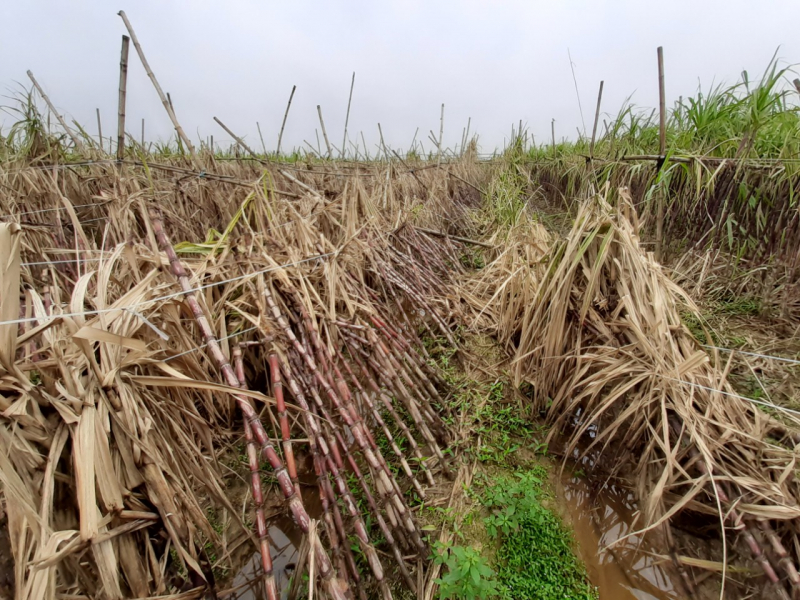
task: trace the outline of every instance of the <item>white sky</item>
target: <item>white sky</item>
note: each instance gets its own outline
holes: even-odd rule
[[[777,47],[785,65],[800,62],[800,3],[787,1],[606,1],[434,2],[429,0],[328,2],[184,1],[81,1],[5,0],[0,25],[0,86],[7,96],[29,82],[24,72],[30,68],[58,108],[97,134],[95,108],[100,107],[104,135],[115,134],[120,41],[125,29],[117,10],[124,9],[165,92],[171,92],[178,119],[193,141],[213,135],[217,144],[229,138],[211,118],[215,115],[260,151],[256,122],[260,122],[267,148],[273,151],[292,84],[298,85],[284,135],[284,151],[308,141],[316,146],[317,104],[321,105],[331,143],[341,146],[351,74],[357,72],[348,136],[355,142],[362,130],[374,153],[379,121],[388,144],[407,149],[418,126],[426,149],[432,148],[427,131],[439,132],[440,104],[445,103],[445,145],[457,144],[470,116],[472,132],[479,133],[482,152],[500,146],[521,118],[540,141],[549,141],[551,117],[556,119],[556,135],[575,138],[581,119],[567,53],[571,51],[587,129],[590,134],[599,80],[605,79],[603,112],[615,114],[629,94],[638,106],[658,106],[656,46],[665,46],[667,104],[715,81],[734,82],[745,68],[753,80],[760,76]],[[165,139],[174,132],[131,44],[128,86],[128,129],[138,137],[145,117],[147,140]],[[14,120],[4,115],[1,122],[6,129]]]

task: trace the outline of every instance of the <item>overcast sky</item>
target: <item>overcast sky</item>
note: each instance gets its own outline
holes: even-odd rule
[[[444,140],[449,147],[459,142],[468,118],[484,152],[502,145],[520,118],[541,141],[549,140],[551,119],[556,119],[556,135],[574,138],[583,126],[568,56],[571,52],[587,131],[591,128],[599,81],[605,80],[603,112],[615,114],[629,95],[638,106],[655,107],[658,102],[656,47],[665,47],[667,104],[715,81],[734,82],[745,68],[753,79],[760,75],[777,48],[785,65],[800,62],[800,3],[788,1],[679,1],[495,2],[375,1],[328,2],[184,1],[6,1],[0,21],[0,84],[7,96],[30,84],[25,73],[30,68],[60,111],[97,133],[95,109],[100,108],[104,136],[116,131],[120,39],[126,28],[117,12],[124,9],[165,92],[170,91],[178,119],[193,141],[213,134],[217,143],[230,139],[212,120],[215,115],[260,150],[256,121],[260,123],[267,149],[274,150],[291,85],[298,85],[284,135],[284,150],[308,141],[316,146],[317,104],[321,105],[331,143],[341,146],[351,74],[357,72],[349,129],[351,141],[360,140],[360,130],[374,152],[380,121],[387,143],[407,149],[417,127],[427,150],[429,129],[438,133],[441,103],[445,103]],[[131,44],[128,86],[128,130],[140,136],[141,118],[145,118],[147,140],[165,139],[174,132]],[[2,122],[6,129],[14,120],[4,115]]]

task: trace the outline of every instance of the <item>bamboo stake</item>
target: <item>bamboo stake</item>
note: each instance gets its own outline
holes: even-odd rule
[[[441,106],[440,125],[440,131],[438,139],[438,147],[439,155],[437,161],[437,167],[441,165],[442,155],[443,132],[444,120],[444,110],[445,106],[443,102]]]
[[[61,115],[56,110],[49,98],[35,78],[31,70],[27,70],[27,74],[31,81],[47,105],[52,114],[54,115],[73,142],[77,151],[80,152],[84,152],[84,147],[81,141],[73,131],[69,128]]]
[[[552,119],[551,122],[552,147],[553,151],[553,159],[557,158],[556,157],[556,147],[555,134],[554,127],[555,119]]]
[[[604,81],[600,81],[596,110],[590,147],[590,158],[593,158],[594,154],[594,150],[596,138],[596,134],[598,125],[599,118],[603,91]]]
[[[124,160],[125,144],[125,127],[126,105],[126,93],[129,45],[130,37],[123,35],[122,40],[120,67],[119,92],[118,103],[118,124],[117,147],[117,161]]]
[[[99,108],[96,108],[96,112],[98,128],[98,134],[100,151],[102,152],[103,150],[103,141],[101,121]]]
[[[666,150],[666,117],[664,71],[663,47],[659,46],[657,49],[658,65],[659,89],[659,155],[661,158],[660,165],[664,158]],[[657,210],[657,226],[655,256],[658,261],[662,259],[663,231],[665,213],[663,192],[659,192],[657,201],[658,205]]]
[[[233,388],[239,387],[239,381],[232,367],[223,354],[212,328],[196,297],[184,268],[167,237],[160,214],[151,208],[150,218],[160,250],[166,254],[173,273],[180,283],[186,301],[202,333],[207,349],[217,365],[226,383]],[[305,533],[309,533],[311,521],[280,458],[277,454],[256,412],[244,395],[232,394],[245,418],[250,423],[256,441],[260,446],[262,454],[270,464],[297,526]],[[315,540],[313,556],[318,563],[320,574],[327,591],[336,600],[347,600],[349,594],[346,585],[336,576],[329,558],[320,542]]]
[[[296,89],[296,85],[293,86],[287,105],[280,130],[277,145],[276,155],[280,156],[281,144],[282,139],[285,126],[288,116],[293,97]]]
[[[342,147],[340,158],[344,158],[344,150],[346,146],[347,136],[347,131],[353,91],[355,78],[355,72],[353,72],[349,97],[345,123]]]
[[[195,158],[195,150],[191,142],[184,132],[177,119],[154,74],[149,65],[136,35],[124,11],[120,11],[118,14],[122,19],[128,31],[144,68],[152,82],[176,131],[187,147],[193,159]]]
[[[259,122],[257,120],[257,128],[262,145],[262,149],[265,157],[267,156],[267,152],[262,133],[261,131]]]
[[[228,134],[232,136],[236,143],[249,153],[252,157],[261,162],[263,162],[251,148],[240,138],[235,134],[223,123],[216,117],[213,117],[214,121],[222,127]]]
[[[317,104],[317,109],[321,126],[322,131],[327,150],[327,158],[332,158],[331,148],[326,131],[326,130],[321,110],[321,106]]]

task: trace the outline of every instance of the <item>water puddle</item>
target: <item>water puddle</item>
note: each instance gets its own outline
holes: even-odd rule
[[[632,536],[610,549],[605,550],[606,546],[631,532],[635,508],[633,494],[609,484],[596,493],[584,478],[573,476],[568,466],[559,478],[560,465],[556,465],[556,494],[567,522],[573,530],[578,546],[578,555],[585,564],[591,582],[598,587],[601,600],[674,600],[682,597],[678,576],[670,564],[653,555],[664,555],[664,546],[657,547],[648,536]]]
[[[269,529],[271,555],[273,563],[273,573],[282,598],[287,597],[290,579],[294,573],[294,568],[300,542],[299,536],[293,540],[287,532],[294,532],[295,528],[291,526],[291,521],[287,521],[282,529],[278,524],[273,524]],[[225,598],[229,600],[266,600],[264,592],[260,553],[254,553],[239,571],[232,582],[232,589],[237,590]]]

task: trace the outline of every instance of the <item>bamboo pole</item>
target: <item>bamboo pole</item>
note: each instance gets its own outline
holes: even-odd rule
[[[280,130],[278,140],[276,153],[278,156],[280,155],[281,145],[284,129],[288,116],[294,94],[296,89],[296,85],[293,86],[287,105]]]
[[[317,109],[321,126],[322,131],[327,150],[327,158],[332,158],[331,148],[326,131],[326,130],[321,110],[321,106],[317,104]]]
[[[346,146],[347,136],[347,131],[353,91],[355,78],[355,72],[353,72],[347,110],[345,123],[344,130],[342,149],[340,154],[340,158],[344,158],[344,150]]]
[[[554,127],[555,119],[552,119],[551,122],[552,147],[553,151],[553,157],[555,160],[556,156],[556,147],[555,132]]]
[[[267,156],[267,152],[262,133],[260,128],[260,124],[257,120],[257,128],[265,157]]]
[[[168,100],[165,96],[154,74],[149,65],[136,35],[124,11],[120,11],[118,14],[122,19],[128,31],[144,68],[152,82],[176,131],[187,147],[193,159],[195,158],[195,150],[191,142],[184,132],[176,117]]]
[[[592,135],[590,146],[590,158],[593,158],[596,138],[596,134],[598,125],[603,91],[604,81],[600,81],[597,103]]]
[[[663,47],[659,46],[657,49],[658,65],[659,91],[659,155],[663,161],[666,150],[666,117],[665,94],[664,72]],[[657,193],[657,210],[656,239],[655,256],[657,260],[661,260],[663,247],[663,231],[665,214],[663,190]],[[660,167],[661,161],[658,162]]]
[[[444,110],[445,106],[443,102],[441,106],[440,125],[440,131],[438,141],[438,154],[437,167],[441,165],[442,153],[443,131]]]
[[[98,127],[98,131],[99,145],[101,152],[103,151],[103,141],[101,121],[99,108],[96,108],[97,123]]]
[[[263,162],[251,148],[240,138],[235,134],[223,123],[216,117],[213,117],[214,121],[215,121],[230,135],[231,135],[236,142],[240,146],[249,153],[252,157],[261,162]]]
[[[125,126],[126,104],[126,93],[129,45],[130,37],[123,35],[122,40],[120,66],[119,93],[118,102],[118,123],[117,146],[117,160],[120,161],[124,159],[125,143]]]
[[[68,126],[61,115],[56,110],[49,98],[35,78],[31,70],[27,70],[27,74],[31,81],[47,105],[52,114],[54,115],[73,142],[78,152],[83,152],[84,148],[82,142]]]

